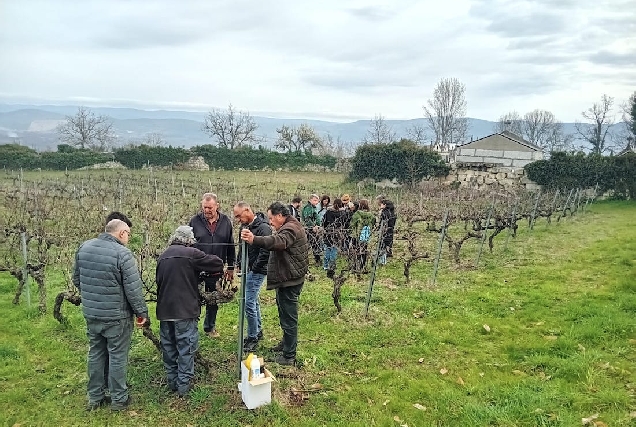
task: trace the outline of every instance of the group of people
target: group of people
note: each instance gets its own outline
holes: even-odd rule
[[[253,210],[247,202],[237,202],[232,209],[233,218],[240,226],[239,237],[247,243],[247,265],[241,265],[241,248],[237,257],[232,219],[220,211],[217,194],[205,192],[201,201],[201,211],[191,219],[188,225],[179,226],[169,238],[166,250],[159,256],[156,269],[157,298],[156,317],[159,321],[160,341],[168,388],[182,398],[187,396],[193,385],[195,355],[199,345],[198,325],[201,314],[199,283],[203,281],[207,293],[216,290],[221,278],[232,281],[236,270],[245,276],[245,315],[247,322],[247,336],[243,342],[245,351],[254,351],[264,336],[259,299],[260,288],[267,277],[267,290],[275,290],[282,340],[271,349],[278,354],[273,362],[283,365],[295,365],[298,337],[298,303],[309,267],[309,250],[318,264],[322,263],[328,275],[333,274],[338,249],[354,246],[359,257],[358,267],[363,268],[366,263],[366,245],[377,222],[375,215],[370,212],[368,200],[351,201],[347,194],[331,202],[328,196],[311,195],[306,205],[301,209],[302,198],[295,198],[290,206],[276,201],[268,207],[266,215]],[[104,232],[82,244],[77,251],[72,281],[81,294],[83,314],[86,320],[89,344],[88,357],[88,411],[108,405],[115,411],[127,409],[131,401],[126,382],[128,358],[135,316],[137,327],[150,327],[150,318],[144,296],[143,286],[133,254],[127,247],[133,223],[123,214],[114,211],[107,217]],[[381,247],[385,256],[391,256],[395,215],[392,201],[379,197],[380,221],[384,230]],[[207,303],[203,325],[204,333],[212,339],[221,336],[216,325],[218,305]]]
[[[381,195],[376,198],[379,209],[379,215],[375,215],[371,212],[369,200],[363,198],[354,202],[348,194],[344,194],[332,202],[328,194],[320,197],[316,194],[312,194],[304,207],[300,208],[301,198],[295,198],[290,206],[290,210],[295,213],[297,218],[303,225],[307,232],[315,262],[326,270],[328,277],[334,277],[338,252],[346,252],[349,256],[353,269],[357,273],[364,272],[366,268],[368,251],[368,244],[372,233],[377,227],[381,231],[380,254],[378,262],[382,264],[386,263],[387,257],[391,257],[396,219],[394,203]]]
[[[158,258],[156,272],[157,295],[156,316],[160,323],[160,341],[168,388],[182,398],[187,396],[192,387],[194,375],[194,361],[199,342],[198,324],[201,313],[199,283],[203,281],[207,291],[214,291],[221,277],[232,280],[236,269],[246,276],[245,296],[246,300],[247,336],[243,344],[246,351],[253,351],[263,336],[259,299],[260,287],[267,276],[267,290],[275,290],[282,335],[282,339],[272,350],[279,353],[273,362],[283,365],[295,365],[296,359],[298,324],[298,303],[308,269],[308,242],[304,227],[293,217],[285,204],[276,201],[269,206],[266,216],[255,213],[247,203],[239,202],[233,208],[234,219],[240,224],[240,238],[248,243],[247,266],[236,262],[232,220],[219,211],[217,196],[207,192],[201,199],[201,212],[193,217],[188,225],[179,226],[169,238],[167,248]],[[81,244],[76,254],[72,280],[80,292],[89,341],[88,360],[87,410],[92,411],[109,404],[114,412],[127,409],[131,402],[126,381],[128,358],[135,316],[139,327],[150,327],[150,318],[141,279],[133,254],[127,247],[133,223],[123,214],[114,212],[107,217],[104,233]],[[208,304],[206,310],[203,327],[207,336],[214,338],[219,336],[216,326],[217,305]]]

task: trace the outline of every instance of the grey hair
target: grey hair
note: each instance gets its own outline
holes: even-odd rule
[[[127,224],[123,221],[119,219],[113,219],[107,223],[104,229],[105,233],[111,234],[122,230],[123,229],[127,227]]]
[[[214,193],[204,193],[202,197],[202,202],[205,201],[214,200],[216,203],[218,200],[218,198],[216,194]]]
[[[192,228],[188,226],[180,226],[175,231],[170,237],[168,241],[168,245],[171,245],[176,242],[189,246],[195,245],[196,241],[192,232]],[[183,229],[187,227],[188,228],[187,232]]]
[[[310,197],[310,199],[317,198],[315,199],[320,199],[320,197],[316,194],[311,194]]]
[[[249,203],[243,201],[239,201],[235,206],[239,208],[247,209],[251,210],[251,205],[250,207]]]

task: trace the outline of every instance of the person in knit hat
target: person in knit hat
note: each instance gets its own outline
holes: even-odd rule
[[[166,371],[168,387],[181,397],[185,397],[190,391],[194,377],[194,356],[198,348],[199,337],[198,324],[201,311],[198,285],[200,273],[205,272],[220,275],[223,271],[224,263],[217,255],[208,255],[193,246],[196,242],[192,227],[183,225],[178,227],[168,241],[168,247],[159,257],[156,270],[157,295],[156,316],[160,323],[160,338],[164,367]]]

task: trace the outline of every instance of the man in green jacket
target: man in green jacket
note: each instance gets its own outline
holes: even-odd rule
[[[268,209],[270,224],[277,232],[270,236],[255,236],[248,228],[241,231],[240,237],[249,244],[258,247],[262,247],[270,251],[267,270],[267,290],[275,290],[280,324],[283,334],[283,339],[273,350],[283,352],[274,361],[282,365],[295,365],[296,361],[298,326],[298,302],[303,287],[305,276],[308,271],[308,242],[304,227],[290,213],[289,209],[283,204],[275,201]]]
[[[96,238],[84,242],[77,251],[72,281],[79,290],[82,300],[82,309],[87,325],[87,335],[89,340],[88,361],[88,401],[87,410],[92,411],[109,402],[104,393],[105,383],[105,364],[109,363],[108,376],[108,387],[112,401],[111,410],[118,411],[127,409],[131,401],[126,382],[128,358],[133,328],[133,314],[142,319],[140,326],[149,324],[148,308],[144,299],[143,288],[135,260],[131,251],[124,246],[128,244],[131,229],[123,220],[113,219],[105,226],[105,231]]]

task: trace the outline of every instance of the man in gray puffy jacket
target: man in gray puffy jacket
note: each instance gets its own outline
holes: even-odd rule
[[[89,341],[88,362],[88,401],[87,410],[94,410],[108,403],[105,394],[104,365],[109,362],[108,387],[112,401],[111,409],[115,411],[127,409],[131,399],[128,393],[126,382],[128,358],[134,322],[133,315],[143,319],[142,325],[149,326],[148,308],[144,299],[142,282],[132,252],[126,248],[130,235],[130,228],[126,223],[118,219],[113,219],[105,226],[105,231],[96,238],[84,242],[77,251],[73,276],[73,283],[79,289],[82,299],[82,309],[87,325],[87,334]]]

